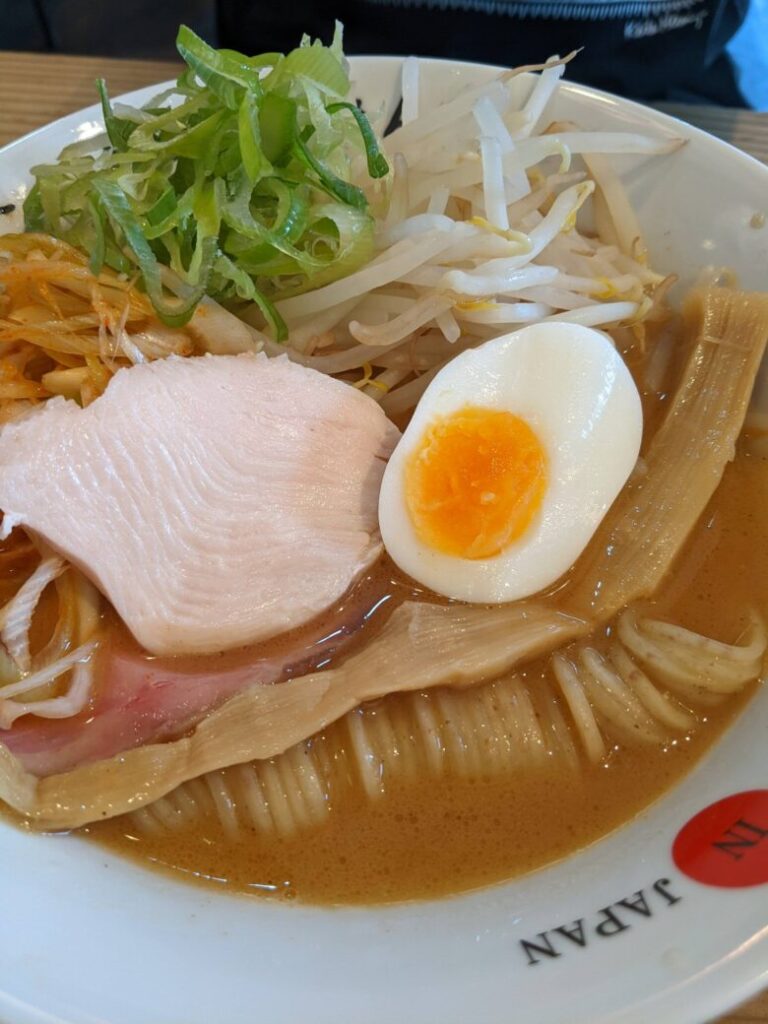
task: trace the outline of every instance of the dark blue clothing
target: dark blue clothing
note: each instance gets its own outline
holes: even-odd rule
[[[243,3],[239,0],[219,0],[219,34],[222,45],[256,51],[293,46],[302,31],[327,38],[333,17],[345,24],[345,48],[348,53],[397,54],[449,57],[509,66],[542,61],[553,54],[584,48],[567,72],[568,78],[641,99],[699,100],[728,105],[745,105],[724,47],[745,17],[748,0],[291,0],[283,5],[270,2]]]
[[[744,105],[724,47],[745,17],[748,0],[161,0],[0,0],[0,48],[147,57],[173,57],[175,33],[179,22],[184,21],[214,44],[252,53],[294,48],[304,32],[329,40],[335,18],[345,23],[345,47],[348,53],[422,54],[508,65],[541,61],[583,46],[584,50],[568,70],[568,78],[645,100],[699,100],[731,105]]]

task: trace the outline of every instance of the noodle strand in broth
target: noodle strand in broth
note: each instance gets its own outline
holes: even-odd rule
[[[603,759],[613,740],[654,745],[695,727],[698,710],[723,697],[722,680],[712,677],[712,649],[716,649],[719,675],[733,680],[731,694],[748,685],[762,670],[768,639],[763,622],[755,617],[747,637],[731,646],[670,623],[639,617],[634,607],[620,616],[617,633],[629,643],[614,642],[604,653],[587,643],[552,658],[550,677],[529,684],[519,674],[461,691],[440,688],[392,697],[355,709],[316,738],[299,743],[278,757],[215,771],[203,776],[207,789],[194,779],[128,818],[143,835],[188,827],[192,820],[217,820],[226,836],[243,838],[249,831],[286,837],[315,826],[331,814],[348,788],[361,787],[370,801],[383,797],[394,779],[455,776],[473,779],[525,774],[543,766],[577,772],[583,755],[595,763]],[[555,700],[559,688],[571,713],[571,725],[564,720]],[[679,694],[680,704],[664,694],[666,688]],[[655,683],[640,668],[633,655],[654,675]]]
[[[272,686],[257,686],[234,697],[203,720],[191,734],[175,741],[141,747],[106,761],[83,765],[65,774],[37,780],[28,774],[5,748],[0,746],[0,795],[15,808],[47,827],[69,827],[155,800],[188,779],[232,764],[279,755],[363,702],[401,690],[421,690],[432,686],[480,684],[544,652],[589,634],[627,604],[651,595],[670,567],[719,482],[739,434],[768,333],[768,297],[709,288],[693,297],[688,305],[691,356],[671,408],[647,449],[644,470],[627,486],[596,535],[562,601],[526,602],[489,608],[406,603],[396,610],[373,642],[339,666]],[[647,707],[635,697],[627,698],[627,679],[596,656],[587,655],[587,667],[575,665],[570,694],[584,691],[601,716],[616,724],[623,706],[656,739],[659,733]],[[475,747],[459,735],[454,742],[468,766],[476,758]],[[708,443],[701,452],[699,440],[706,433]],[[685,647],[685,663],[694,655]]]

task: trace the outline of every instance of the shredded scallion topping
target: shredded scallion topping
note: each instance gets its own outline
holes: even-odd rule
[[[112,105],[104,81],[97,82],[106,131],[89,142],[66,147],[55,164],[34,167],[35,183],[25,203],[26,230],[48,232],[90,253],[94,274],[106,265],[121,272],[138,270],[140,281],[159,316],[172,327],[186,324],[204,293],[225,304],[256,303],[276,340],[284,340],[285,328],[273,302],[326,283],[357,269],[372,256],[374,227],[365,192],[351,171],[356,158],[364,156],[370,178],[384,178],[389,169],[365,114],[346,98],[349,88],[339,26],[330,48],[305,37],[299,47],[286,55],[271,53],[250,57],[228,50],[216,51],[185,26],[180,27],[176,46],[188,66],[172,89],[140,108]],[[184,300],[165,293],[161,266],[170,267],[183,284]]]

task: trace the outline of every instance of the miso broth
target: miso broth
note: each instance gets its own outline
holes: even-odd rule
[[[180,830],[146,834],[127,816],[92,825],[82,831],[109,850],[178,878],[252,895],[269,894],[317,903],[372,903],[441,896],[512,878],[564,857],[622,825],[663,794],[691,768],[740,711],[755,689],[750,689],[699,714],[697,728],[656,746],[615,743],[605,761],[594,766],[582,761],[577,768],[560,763],[483,778],[465,778],[449,771],[438,780],[426,774],[421,778],[391,777],[382,796],[371,800],[361,785],[349,784],[336,794],[326,821],[283,838],[251,828],[228,840],[217,820],[207,819]],[[653,614],[732,643],[745,628],[750,607],[768,614],[768,528],[763,510],[768,507],[768,463],[741,453],[732,463],[668,579],[652,603]],[[547,674],[547,658],[524,667],[526,683],[532,687]],[[405,696],[393,695],[377,703],[396,716]]]

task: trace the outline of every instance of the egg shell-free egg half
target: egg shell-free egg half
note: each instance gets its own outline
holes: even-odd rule
[[[563,321],[532,325],[461,353],[440,371],[427,388],[386,468],[380,493],[379,518],[384,545],[394,562],[412,578],[442,595],[469,602],[498,603],[520,599],[550,586],[576,562],[620,491],[636,463],[642,437],[642,410],[639,394],[625,363],[607,336],[598,331]],[[524,533],[493,557],[474,559],[447,554],[425,545],[417,535],[408,510],[404,471],[409,456],[420,447],[426,430],[437,421],[467,407],[509,412],[528,422],[544,449],[547,461],[547,484],[539,507]]]

